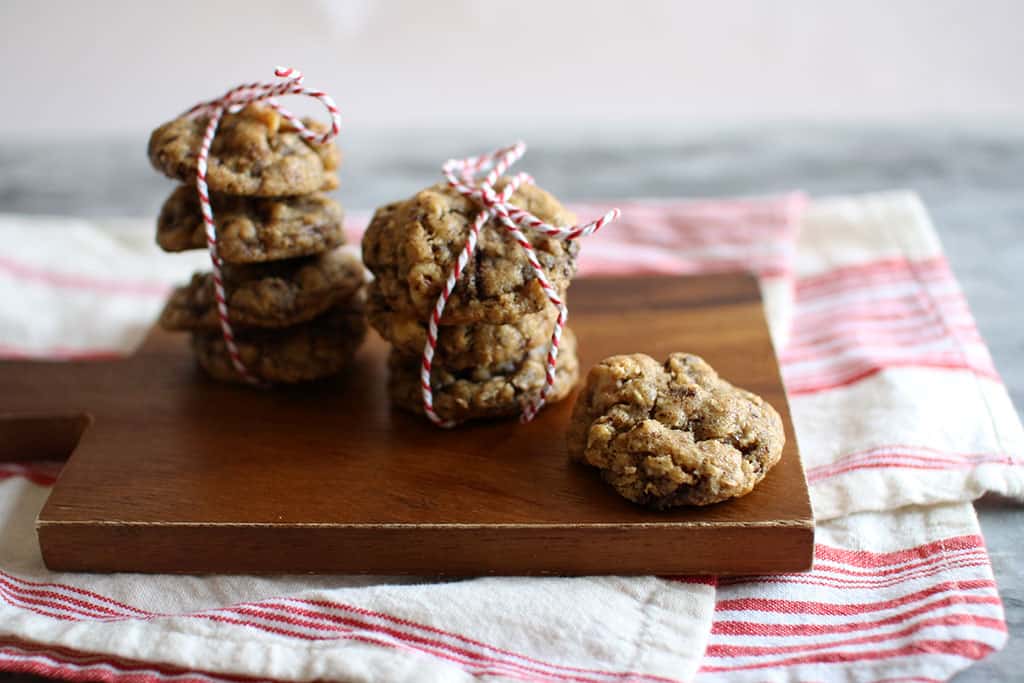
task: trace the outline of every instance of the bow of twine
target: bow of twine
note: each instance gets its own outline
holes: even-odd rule
[[[206,116],[208,120],[197,156],[197,170],[195,184],[198,194],[212,268],[218,316],[222,335],[232,364],[236,372],[247,382],[254,385],[264,384],[244,364],[240,357],[229,318],[222,273],[222,261],[218,253],[216,228],[207,185],[207,167],[211,145],[224,114],[235,114],[251,103],[264,102],[279,113],[304,139],[313,144],[327,144],[339,134],[341,122],[340,114],[335,102],[326,92],[308,88],[303,85],[304,75],[296,69],[279,67],[273,73],[282,81],[272,82],[256,82],[239,85],[218,98],[197,104],[182,116],[195,117]],[[277,102],[276,98],[288,95],[301,95],[316,99],[327,109],[331,120],[330,130],[321,133],[311,130],[296,116]]]
[[[521,416],[521,422],[530,422],[543,406],[555,382],[561,336],[568,316],[567,307],[540,264],[533,246],[523,233],[524,229],[535,230],[556,239],[569,241],[592,234],[621,215],[619,209],[613,209],[594,221],[569,227],[560,227],[548,224],[536,216],[509,203],[512,196],[522,185],[534,183],[532,177],[523,172],[511,177],[499,193],[493,185],[526,151],[525,143],[519,142],[489,154],[458,160],[452,159],[445,163],[442,170],[449,186],[482,208],[470,227],[468,237],[443,287],[428,322],[427,340],[424,347],[420,372],[423,407],[428,418],[439,427],[453,427],[455,422],[440,417],[434,407],[431,373],[437,342],[438,328],[445,308],[463,271],[474,254],[480,231],[493,218],[522,249],[545,296],[558,310],[546,357],[545,383],[538,395],[527,403]]]

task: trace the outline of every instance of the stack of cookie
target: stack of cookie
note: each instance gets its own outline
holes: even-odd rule
[[[365,273],[359,258],[344,247],[342,207],[321,192],[337,188],[338,149],[332,144],[318,145],[306,141],[272,108],[250,105],[238,113],[224,115],[210,151],[207,178],[215,219],[227,308],[242,363],[255,378],[270,383],[308,381],[335,374],[350,360],[366,335],[363,309]],[[169,253],[208,246],[197,192],[194,186],[197,152],[208,120],[204,116],[178,118],[154,130],[149,142],[149,157],[155,169],[183,183],[166,200],[158,220],[157,243]],[[159,320],[164,329],[192,332],[192,347],[200,365],[214,378],[225,381],[242,381],[230,360],[220,329],[212,273],[196,273],[189,284],[174,291]],[[323,125],[311,120],[302,121],[310,130],[324,131]]]
[[[433,407],[442,419],[460,422],[471,419],[518,415],[544,386],[547,348],[557,313],[534,276],[523,250],[493,220],[482,227],[475,253],[459,279],[443,315],[432,368]],[[402,408],[423,413],[420,370],[429,317],[481,208],[444,184],[421,191],[409,199],[378,208],[363,238],[363,259],[375,278],[369,285],[367,307],[369,323],[393,346],[389,358],[389,389],[392,401]],[[578,245],[528,229],[526,234],[552,284],[563,298],[576,269]],[[556,226],[574,225],[575,217],[548,193],[529,183],[512,195],[511,203]],[[568,328],[564,331],[554,384],[547,402],[565,399],[578,379],[575,335]],[[499,193],[506,182],[502,179],[495,185]]]

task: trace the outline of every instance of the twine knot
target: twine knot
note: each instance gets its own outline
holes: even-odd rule
[[[208,121],[197,156],[196,186],[205,228],[208,249],[211,261],[218,315],[222,335],[233,367],[246,382],[255,385],[264,384],[242,363],[230,322],[222,273],[222,261],[218,254],[216,228],[206,179],[210,149],[219,124],[225,113],[236,114],[249,104],[262,101],[275,110],[292,125],[301,137],[313,144],[327,144],[339,134],[341,122],[340,113],[333,99],[326,92],[303,87],[304,76],[300,71],[287,67],[276,67],[274,74],[284,80],[280,82],[256,82],[243,84],[229,90],[219,98],[197,104],[183,115],[192,117],[207,116]],[[278,103],[275,98],[286,95],[300,95],[314,98],[324,105],[330,115],[331,123],[329,130],[321,134],[311,130],[297,117]]]

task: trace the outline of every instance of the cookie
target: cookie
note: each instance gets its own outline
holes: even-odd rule
[[[222,270],[230,322],[237,327],[285,327],[309,320],[338,304],[349,302],[359,293],[365,281],[365,272],[357,256],[342,248],[318,256],[261,264],[226,264]],[[188,285],[174,290],[159,319],[160,326],[169,330],[219,330],[219,321],[212,273],[195,273]]]
[[[720,378],[711,366],[698,356],[673,352],[663,364],[643,354],[612,356],[591,369],[575,405],[568,435],[569,455],[574,460],[597,468],[618,493],[633,502],[660,509],[686,505],[706,505],[748,494],[780,459],[785,441],[782,420],[774,408],[755,394],[739,388]]]
[[[378,289],[390,309],[412,318],[427,319],[466,240],[472,223],[480,210],[479,206],[445,185],[436,185],[418,193],[410,199],[385,206],[377,210],[362,240],[364,261],[379,282]],[[510,323],[526,315],[543,311],[549,303],[527,260],[524,251],[498,223],[492,220],[481,229],[475,254],[460,277],[443,314],[442,325],[491,324]],[[561,241],[532,230],[523,233],[535,248],[539,260],[553,286],[563,295],[576,271],[575,257],[579,246],[573,241]],[[546,222],[559,226],[573,225],[576,217],[548,193],[532,185],[524,185],[511,197],[511,203],[529,211]],[[496,187],[503,188],[505,181],[500,180]]]
[[[518,363],[495,368],[454,371],[435,365],[432,377],[435,410],[442,418],[459,422],[472,419],[518,415],[544,386],[547,348],[542,346],[532,350]],[[399,407],[419,414],[423,413],[420,379],[420,356],[401,354],[393,349],[389,356],[389,392],[392,402]],[[579,370],[575,336],[569,328],[564,331],[556,371],[556,380],[548,396],[547,403],[554,403],[565,398],[576,384]]]
[[[348,364],[365,337],[366,328],[362,310],[336,307],[319,318],[297,326],[276,330],[245,330],[236,335],[236,341],[242,361],[248,371],[263,381],[273,383],[294,383],[318,379],[336,374]],[[214,379],[227,382],[244,382],[243,378],[235,371],[219,331],[205,331],[192,334],[192,348],[200,366]]]
[[[290,123],[269,107],[252,104],[235,114],[225,114],[221,120],[211,146],[208,162],[207,183],[211,192],[245,196],[276,197],[298,195],[334,189],[339,184],[335,173],[340,161],[339,149],[332,143],[321,145],[306,141]],[[153,167],[170,178],[189,183],[195,179],[197,171],[197,156],[209,117],[201,116],[183,116],[162,125],[151,134],[148,146],[148,154]],[[318,121],[303,119],[303,123],[311,130],[322,133],[329,129]]]
[[[547,309],[527,315],[512,323],[502,324],[449,325],[440,327],[435,354],[435,362],[449,369],[458,370],[476,367],[490,368],[519,361],[532,349],[549,343],[558,311],[550,304]],[[427,323],[389,308],[379,292],[378,281],[373,281],[367,288],[367,316],[369,324],[400,353],[407,355],[421,355],[426,342]]]
[[[212,195],[212,206],[217,229],[218,253],[224,261],[231,263],[250,263],[279,260],[322,253],[344,243],[343,212],[341,206],[321,193],[314,193],[306,196],[275,199],[234,197],[229,195]],[[196,189],[183,185],[176,189],[164,203],[157,222],[157,244],[168,252],[206,248],[206,235]]]

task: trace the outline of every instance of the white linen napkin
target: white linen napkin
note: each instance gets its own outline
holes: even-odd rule
[[[803,574],[715,581],[665,577],[487,578],[447,582],[379,577],[307,577],[96,575],[51,573],[42,566],[32,525],[57,467],[38,463],[0,463],[0,668],[71,678],[100,675],[109,680],[224,680],[239,676],[285,680],[415,680],[644,681],[945,679],[1006,642],[1001,605],[970,501],[985,491],[1024,496],[1022,429],[946,265],[924,209],[912,194],[900,193],[810,202],[799,241],[794,242],[803,198],[701,202],[633,202],[623,205],[625,220],[582,244],[581,274],[642,271],[685,272],[751,268],[760,273],[819,521],[814,571]],[[157,313],[169,285],[206,261],[202,253],[168,256],[149,246],[152,232],[135,224],[118,225],[0,216],[0,239],[12,248],[0,257],[0,354],[89,358],[133,348]]]

